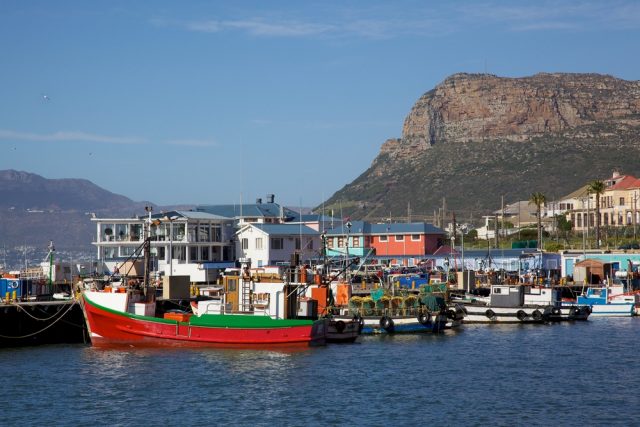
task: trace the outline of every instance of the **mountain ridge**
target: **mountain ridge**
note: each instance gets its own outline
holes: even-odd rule
[[[528,77],[500,77],[488,74],[456,73],[418,98],[404,120],[402,136],[386,140],[368,169],[324,202],[325,209],[340,206],[346,214],[359,218],[374,220],[389,217],[406,218],[412,214],[416,217],[433,218],[445,199],[447,210],[454,210],[476,218],[500,206],[502,195],[509,202],[528,199],[531,192],[542,191],[551,199],[567,194],[589,181],[608,177],[614,169],[631,174],[639,174],[640,168],[633,159],[640,154],[640,82],[623,80],[611,76],[592,73],[541,73]]]

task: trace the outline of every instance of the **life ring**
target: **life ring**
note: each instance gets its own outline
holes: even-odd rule
[[[429,312],[422,312],[418,314],[417,319],[420,324],[425,325],[429,324],[431,320],[431,313]]]
[[[525,311],[523,310],[518,310],[516,314],[517,317],[520,321],[524,321],[527,317],[527,315]]]
[[[394,328],[394,324],[393,320],[389,317],[388,316],[384,316],[380,319],[379,323],[381,328],[386,330],[388,332],[392,332]]]
[[[344,321],[340,320],[338,320],[335,324],[335,328],[338,333],[342,333],[344,331],[345,327],[346,326]]]
[[[495,317],[495,312],[493,310],[489,309],[487,310],[486,310],[485,314],[487,318],[491,319]]]
[[[19,282],[17,281],[8,281],[7,284],[7,288],[13,289],[17,289],[19,285]]]
[[[533,311],[532,315],[533,319],[538,320],[542,320],[543,316],[543,314],[537,309]]]

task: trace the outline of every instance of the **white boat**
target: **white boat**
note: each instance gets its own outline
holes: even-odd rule
[[[596,287],[591,287],[586,290],[585,294],[577,297],[576,302],[579,305],[588,305],[591,309],[593,316],[600,317],[629,317],[637,314],[638,307],[640,307],[640,296],[636,293],[624,293],[624,285],[612,285],[614,286]]]
[[[500,284],[491,286],[490,300],[487,304],[476,301],[463,303],[468,313],[463,322],[468,323],[542,323],[552,321],[577,320],[586,320],[590,314],[589,307],[580,305],[566,306],[561,306],[561,297],[559,289],[536,286]]]

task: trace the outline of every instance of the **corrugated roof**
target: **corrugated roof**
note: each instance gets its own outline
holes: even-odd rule
[[[351,221],[351,225],[350,234],[406,234],[410,233],[417,234],[446,234],[443,230],[428,223],[379,223],[373,224],[362,221]],[[345,224],[344,226],[339,226],[327,231],[327,235],[345,235],[347,232],[347,228]]]
[[[257,228],[261,230],[270,235],[319,235],[319,232],[307,226],[298,224],[251,224],[252,226]]]
[[[279,218],[281,205],[274,203],[259,203],[261,204],[223,205],[200,205],[195,208],[197,211],[206,212],[217,215],[231,218],[246,217]],[[283,207],[283,211],[286,218],[289,219],[295,217],[296,213],[287,208]]]

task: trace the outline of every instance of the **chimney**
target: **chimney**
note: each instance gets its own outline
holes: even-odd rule
[[[268,194],[267,197],[267,203],[274,203],[274,196],[275,198],[274,194]]]
[[[262,203],[262,199],[261,198],[257,198],[256,200],[256,204],[260,204]]]

